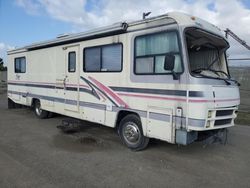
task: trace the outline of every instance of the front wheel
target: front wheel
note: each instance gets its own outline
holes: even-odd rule
[[[39,100],[36,100],[34,104],[34,110],[35,114],[38,118],[43,119],[47,118],[49,114],[49,112],[42,109],[41,108],[41,104]]]
[[[147,147],[149,140],[149,138],[145,137],[143,134],[143,132],[140,119],[137,115],[133,114],[129,114],[131,115],[128,115],[122,119],[119,125],[119,135],[124,144],[129,148],[135,151],[137,151],[145,149]]]

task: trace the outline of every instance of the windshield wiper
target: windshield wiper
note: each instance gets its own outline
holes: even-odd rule
[[[231,79],[228,75],[228,78],[214,77],[205,75],[201,73],[196,73],[199,75],[205,78],[215,79],[222,80],[228,85],[231,85],[231,82],[229,81],[231,81],[238,85],[239,87],[240,85],[241,84],[237,81],[233,79]]]
[[[232,77],[227,77],[229,78],[224,80],[226,80],[233,81],[236,85],[237,83],[237,87],[238,86],[242,85],[236,80],[230,78]]]
[[[193,70],[191,71],[194,73],[201,73],[203,71],[210,71],[214,73],[218,76],[220,77],[221,76],[217,73],[224,73],[222,74],[226,75],[227,78],[229,78],[229,76],[226,72],[219,70],[215,70],[208,67],[209,68],[201,68]]]
[[[231,85],[232,84],[228,81],[231,81],[235,83],[236,84],[238,85],[236,86],[240,86],[240,83],[236,80],[229,78],[231,77],[225,78],[220,78],[218,77],[217,79],[223,80],[227,83],[230,83],[227,85]]]
[[[231,83],[226,79],[225,79],[218,77],[214,77],[205,75],[201,73],[196,73],[199,75],[205,78],[209,78],[212,79],[210,78],[214,79],[223,80],[227,85],[231,85]]]

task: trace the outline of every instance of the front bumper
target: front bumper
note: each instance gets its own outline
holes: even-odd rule
[[[207,116],[203,121],[203,123],[198,126],[192,125],[192,124],[190,121],[188,125],[188,130],[202,131],[219,129],[226,128],[234,126],[234,121],[237,116],[238,108],[238,106],[233,106],[235,107],[220,108],[212,109],[208,109],[207,112]]]

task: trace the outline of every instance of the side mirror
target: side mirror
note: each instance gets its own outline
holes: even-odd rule
[[[175,56],[172,54],[169,53],[165,55],[164,64],[164,69],[169,71],[173,71],[174,70],[175,62]]]
[[[168,71],[171,71],[173,75],[173,79],[176,80],[180,79],[179,78],[179,75],[174,71],[175,63],[175,56],[173,54],[169,53],[165,55],[164,64],[164,69]]]

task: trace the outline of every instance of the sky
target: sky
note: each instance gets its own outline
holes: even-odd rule
[[[36,42],[55,38],[60,34],[71,33],[75,33],[88,30],[94,28],[111,24],[116,22],[125,21],[137,20],[141,19],[143,12],[151,11],[150,16],[155,16],[169,12],[176,11],[181,11],[199,17],[212,23],[224,30],[229,28],[250,45],[250,0],[161,0],[74,0],[0,0],[0,56],[6,63],[6,51],[17,47],[21,47]],[[230,58],[250,58],[250,52],[230,38],[229,41],[231,46],[228,53]],[[236,64],[245,64],[250,63],[241,61]]]

